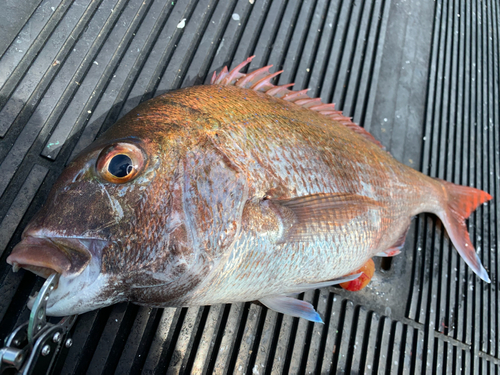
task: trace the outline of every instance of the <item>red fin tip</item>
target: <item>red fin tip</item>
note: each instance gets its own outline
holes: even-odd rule
[[[493,199],[491,195],[481,190],[475,188],[457,185],[443,180],[435,179],[441,182],[445,189],[447,194],[447,200],[444,204],[444,213],[438,214],[445,226],[451,240],[461,256],[464,260],[479,277],[486,282],[490,282],[489,277],[474,249],[464,220],[481,204]]]

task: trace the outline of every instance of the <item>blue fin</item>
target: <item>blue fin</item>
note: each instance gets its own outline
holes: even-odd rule
[[[312,305],[308,302],[285,296],[278,295],[276,296],[270,296],[259,299],[260,302],[267,307],[277,312],[296,317],[303,318],[310,321],[318,323],[323,323],[321,318]]]

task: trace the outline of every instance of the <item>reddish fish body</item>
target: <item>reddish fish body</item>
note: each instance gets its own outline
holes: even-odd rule
[[[428,177],[396,161],[367,133],[334,110],[332,106],[272,84],[266,67],[246,76],[236,69],[213,78],[214,84],[177,90],[143,103],[123,118],[84,152],[65,170],[53,189],[47,203],[26,230],[22,240],[7,261],[45,275],[55,271],[62,274],[60,285],[48,305],[49,314],[61,315],[79,313],[125,300],[152,306],[183,306],[257,300],[278,311],[316,321],[320,320],[310,305],[284,295],[349,280],[356,276],[348,276],[375,255],[393,256],[399,252],[412,217],[422,212],[432,212],[440,217],[460,253],[482,279],[489,281],[470,242],[464,220],[480,204],[492,198],[487,193]]]

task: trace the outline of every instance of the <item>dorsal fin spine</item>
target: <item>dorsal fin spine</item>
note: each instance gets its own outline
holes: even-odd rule
[[[251,85],[251,89],[258,91],[262,88],[263,89],[267,91],[272,88],[276,86],[270,83],[271,79],[280,74],[284,71],[280,70],[267,76],[263,78],[252,86]]]
[[[308,89],[298,91],[294,91],[289,89],[294,84],[276,85],[272,84],[271,80],[283,71],[272,73],[268,72],[272,65],[266,66],[246,74],[240,72],[244,67],[250,63],[255,56],[251,56],[230,71],[225,66],[218,75],[214,72],[210,84],[232,85],[257,91],[264,92],[268,95],[288,101],[320,113],[340,123],[383,149],[386,148],[368,132],[360,126],[352,122],[351,118],[344,116],[341,111],[336,111],[333,103],[327,104],[321,102],[321,98],[310,98],[307,94]]]
[[[300,99],[295,101],[295,104],[297,104],[310,109],[316,104],[319,102],[321,103],[321,98],[312,98],[308,99]]]
[[[292,91],[288,89],[288,88],[294,85],[294,83],[290,83],[288,84],[277,86],[266,91],[266,94],[279,98],[280,98],[285,95],[288,91]]]
[[[268,70],[273,66],[271,65],[269,66],[265,66],[243,76],[236,81],[235,86],[236,86],[249,89],[255,84],[255,81],[258,82],[262,79],[267,77],[271,74]]]

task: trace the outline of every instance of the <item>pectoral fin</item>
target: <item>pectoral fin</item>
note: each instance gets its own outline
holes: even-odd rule
[[[384,205],[368,197],[355,194],[343,193],[335,194],[316,194],[285,200],[272,200],[272,203],[292,211],[293,215],[293,224],[284,237],[281,242],[300,241],[314,241],[318,235],[333,232],[336,227],[342,225],[372,209],[380,209]]]

